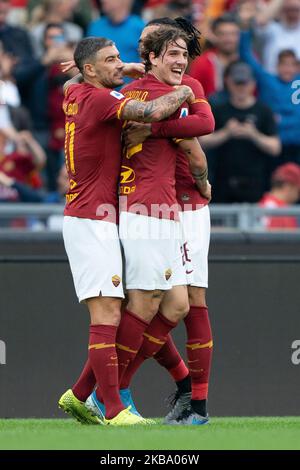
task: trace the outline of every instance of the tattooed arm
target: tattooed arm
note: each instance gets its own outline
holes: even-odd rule
[[[193,93],[190,87],[184,85],[179,87],[175,90],[154,100],[146,102],[142,102],[135,100],[131,100],[126,103],[125,104],[122,110],[121,119],[126,120],[130,120],[146,122],[151,122],[163,120],[171,115],[180,107],[182,103],[186,101],[188,102],[194,99]]]
[[[211,187],[207,179],[208,175],[208,170],[206,156],[204,152],[201,147],[197,138],[192,138],[194,139],[183,140],[178,143],[178,145],[184,152],[189,162],[191,173],[195,181],[198,190],[201,195],[210,201],[211,197]]]

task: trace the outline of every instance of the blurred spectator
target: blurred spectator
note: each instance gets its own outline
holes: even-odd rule
[[[163,17],[168,17],[174,19],[180,16],[185,18],[190,21],[194,21],[195,6],[197,7],[199,3],[199,0],[197,2],[192,0],[185,0],[157,1],[148,1],[145,6],[145,9],[143,13],[143,16],[147,22],[153,19],[157,19]],[[200,0],[201,4],[204,0]]]
[[[43,190],[37,190],[25,183],[19,182],[15,178],[8,176],[0,170],[0,201],[5,202],[47,203],[54,204],[63,203],[67,191],[69,186],[69,181],[65,165],[63,165],[59,172],[57,182],[57,191],[46,194]],[[49,228],[56,229],[56,227],[62,228],[63,216],[57,215],[49,216],[48,223]],[[23,226],[26,226],[27,224],[23,222]],[[32,217],[30,223],[32,226]]]
[[[0,146],[1,152],[6,154],[12,152],[14,148],[14,143],[17,138],[17,132],[14,126],[11,115],[11,109],[2,101],[0,104],[0,135],[5,136],[5,144],[3,148]]]
[[[92,0],[72,0],[73,6],[70,17],[66,18],[69,21],[78,25],[85,31],[92,18],[95,9],[97,9],[96,2]],[[39,0],[29,0],[27,7],[31,25],[34,25],[43,20],[45,13],[43,3]]]
[[[277,136],[275,121],[272,112],[254,97],[255,81],[250,67],[242,62],[236,62],[228,66],[227,77],[227,87],[229,95],[229,101],[213,107],[216,124],[216,131],[208,136],[201,137],[201,142],[205,150],[214,149],[215,174],[213,179],[214,191],[214,202],[230,203],[239,202],[255,202],[259,200],[266,189],[266,183],[268,179],[268,156],[277,156],[280,151],[280,142]]]
[[[11,120],[8,108],[4,101],[1,101],[0,104],[0,128],[1,132],[5,131],[6,130],[10,133],[14,133],[13,125]],[[6,136],[8,137],[7,133],[6,131]]]
[[[131,13],[140,16],[142,16],[146,3],[147,5],[147,0],[134,0],[133,3],[131,11]]]
[[[87,36],[100,36],[109,38],[114,41],[120,53],[121,59],[125,62],[140,62],[140,59],[138,51],[138,42],[142,31],[145,25],[142,19],[138,16],[130,14],[132,6],[132,0],[101,0],[102,11],[104,16],[90,23],[87,33]]]
[[[45,32],[47,25],[51,23],[56,24],[62,24],[64,31],[65,41],[74,45],[82,38],[83,32],[79,26],[67,20],[72,16],[72,14],[75,7],[78,2],[73,0],[44,0],[41,5],[42,9],[42,15],[38,24],[37,24],[31,28],[31,33],[34,43],[35,50],[38,57],[43,56]]]
[[[46,109],[49,122],[49,139],[47,149],[47,164],[46,168],[48,188],[51,191],[55,191],[58,172],[64,160],[65,115],[62,109],[62,105],[64,96],[63,89],[63,85],[69,77],[64,73],[62,73],[59,60],[48,65],[48,93]],[[51,24],[46,26],[44,45],[49,50],[58,43],[62,48],[61,52],[63,57],[73,59],[73,48],[68,46],[64,34],[64,30],[61,25]]]
[[[8,106],[9,113],[11,121],[13,126],[16,131],[21,131],[26,130],[32,132],[33,128],[30,112],[24,107],[22,106],[12,107],[14,106]]]
[[[45,26],[44,39],[43,44],[44,48],[43,55],[41,59],[40,69],[30,90],[30,95],[29,108],[32,113],[34,131],[34,135],[42,147],[46,150],[48,155],[47,164],[47,172],[49,170],[51,189],[54,189],[55,184],[51,178],[53,174],[49,169],[56,168],[56,163],[53,163],[51,159],[53,156],[49,147],[50,134],[56,133],[56,128],[61,126],[61,116],[62,96],[58,90],[60,96],[53,99],[53,93],[57,95],[57,89],[61,88],[63,79],[65,81],[68,77],[63,78],[59,68],[59,63],[73,58],[73,46],[67,43],[64,33],[64,30],[61,24],[51,23]],[[54,179],[58,171],[54,170]],[[57,115],[59,123],[55,122]],[[51,108],[49,110],[49,104],[51,104]],[[53,159],[56,160],[56,155]]]
[[[215,19],[223,15],[224,13],[233,9],[239,1],[240,0],[208,0],[207,3],[207,7],[205,11],[205,14],[211,19]]]
[[[300,106],[293,103],[292,96],[294,92],[292,85],[293,81],[300,77],[297,58],[293,50],[283,50],[279,53],[276,74],[271,74],[265,70],[255,57],[251,50],[251,36],[249,31],[245,31],[241,33],[240,52],[241,59],[247,62],[252,68],[257,82],[259,97],[265,104],[269,105],[278,118],[279,135],[282,143],[282,153],[278,162],[278,165],[288,161],[293,161],[300,164]]]
[[[256,29],[256,32],[263,41],[263,63],[266,69],[271,73],[276,73],[278,58],[279,53],[283,50],[290,49],[296,53],[298,60],[300,60],[300,0],[277,0],[277,4],[281,6],[280,17],[280,21],[272,21],[267,23],[266,25]]]
[[[0,172],[9,178],[13,179],[15,182],[27,185],[34,189],[39,189],[42,185],[42,181],[39,173],[45,163],[46,157],[44,151],[35,140],[30,132],[26,131],[22,131],[17,134],[16,139],[16,149],[11,153],[5,155],[5,149],[7,137],[3,132],[0,132]],[[0,197],[1,200],[18,200],[18,198],[15,191],[8,195],[5,190]]]
[[[215,37],[214,48],[206,51],[199,57],[196,58],[193,62],[190,69],[190,75],[199,81],[203,86],[206,96],[209,96],[214,93],[223,89],[224,85],[223,80],[224,70],[227,65],[238,58],[238,52],[240,29],[235,19],[230,15],[226,15],[215,20],[212,25],[212,30]]]
[[[28,90],[28,86],[30,82],[38,72],[39,68],[39,64],[34,55],[29,35],[24,29],[14,26],[12,26],[7,23],[7,19],[10,9],[10,0],[0,0],[0,41],[2,42],[5,53],[10,54],[15,60],[15,66],[13,72],[14,77],[17,81],[17,85],[23,99],[24,99]]]
[[[1,95],[1,99],[7,104],[11,106],[19,106],[21,102],[19,92],[14,79],[13,75],[13,71],[15,66],[18,60],[10,54],[4,51],[2,42],[0,40],[0,65]]]
[[[278,167],[272,175],[271,180],[271,189],[269,193],[265,194],[259,203],[260,206],[266,208],[280,208],[287,207],[298,202],[300,194],[300,166],[293,163],[288,163]],[[294,229],[298,227],[298,221],[296,217],[288,216],[265,216],[262,221],[265,228],[270,229]]]

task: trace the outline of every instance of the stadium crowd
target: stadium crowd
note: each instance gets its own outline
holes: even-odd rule
[[[299,80],[300,76],[300,0],[57,0],[0,0],[0,202],[59,202],[63,200],[64,142],[63,83],[76,72],[62,73],[60,64],[72,59],[75,46],[83,36],[103,36],[112,39],[116,44],[124,62],[139,62],[138,44],[141,32],[148,21],[165,16],[172,18],[183,16],[191,20],[202,33],[202,55],[189,63],[189,74],[200,81],[211,104],[216,122],[216,133],[201,138],[201,143],[207,155],[209,167],[209,179],[213,187],[213,203],[259,202],[270,188],[272,173],[283,164],[294,163],[294,185],[299,196],[300,134]],[[287,172],[279,173],[285,183]]]

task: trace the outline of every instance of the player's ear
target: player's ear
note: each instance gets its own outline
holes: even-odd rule
[[[95,69],[93,64],[87,64],[89,63],[85,64],[84,64],[83,68],[84,72],[85,75],[89,77],[94,78],[96,76]]]
[[[155,53],[154,52],[150,52],[149,55],[149,59],[152,65],[156,66],[158,62],[158,57],[155,57]]]

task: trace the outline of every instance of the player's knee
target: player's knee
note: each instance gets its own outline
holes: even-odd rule
[[[149,323],[150,323],[157,313],[158,311],[159,305],[158,307],[157,303],[151,303],[149,304],[148,304],[144,311],[144,320]]]
[[[106,306],[105,311],[105,321],[112,325],[117,326],[119,325],[121,318],[121,313],[120,304],[121,303],[112,301],[111,303]]]
[[[177,323],[183,319],[185,318],[189,311],[189,305],[188,301],[183,301],[175,303],[177,304],[169,307],[172,307],[170,308],[169,308],[163,312],[162,313],[171,321],[175,323]]]
[[[156,314],[158,310],[158,306],[156,303],[148,302],[143,303],[143,304],[139,303],[137,304],[133,302],[129,302],[127,307],[129,311],[133,312],[135,315],[143,320],[149,324]]]
[[[112,309],[111,314],[110,312],[110,317],[113,325],[118,327],[121,319],[121,314],[120,309],[115,308],[117,309]]]

